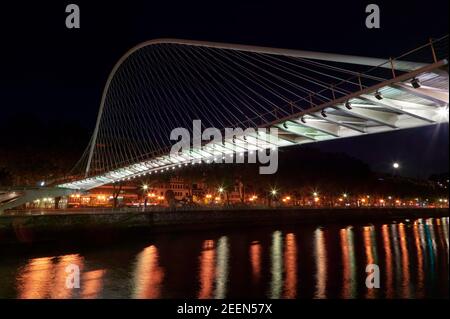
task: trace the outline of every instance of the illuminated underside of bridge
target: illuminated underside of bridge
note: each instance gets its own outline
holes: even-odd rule
[[[438,124],[448,121],[448,67],[446,58],[435,58],[429,63],[406,62],[400,59],[386,60],[302,51],[191,41],[162,39],[146,42],[129,51],[115,66],[105,88],[95,131],[88,148],[78,166],[85,172],[81,178],[63,183],[59,187],[77,190],[86,190],[108,184],[172,170],[180,169],[184,166],[213,162],[219,157],[238,156],[261,149],[290,146]],[[169,138],[170,130],[176,127],[190,127],[189,122],[198,118],[207,125],[219,128],[236,127],[278,128],[278,139],[264,144],[257,144],[255,136],[241,136],[218,143],[212,142],[177,155],[169,155],[170,141],[156,142],[162,136]],[[225,120],[233,117],[234,124]]]

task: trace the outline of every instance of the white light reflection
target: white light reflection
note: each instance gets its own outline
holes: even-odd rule
[[[270,292],[269,297],[272,299],[277,299],[281,297],[282,288],[283,284],[283,248],[282,235],[281,231],[275,231],[272,236],[271,255],[271,279]]]
[[[219,238],[217,248],[217,253],[216,276],[216,282],[214,296],[215,299],[222,299],[226,298],[229,267],[229,248],[228,239],[225,235]]]
[[[314,233],[314,250],[316,269],[316,289],[315,293],[314,298],[319,299],[327,298],[326,297],[327,270],[327,257],[326,253],[325,244],[324,232],[322,228],[317,228]]]

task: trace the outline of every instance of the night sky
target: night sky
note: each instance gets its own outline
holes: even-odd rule
[[[329,52],[385,58],[398,55],[425,43],[429,37],[438,38],[448,33],[448,1],[297,1],[293,4],[261,1],[240,1],[238,5],[228,1],[164,1],[164,5],[151,1],[74,1],[16,1],[11,4],[2,3],[0,7],[0,127],[13,116],[21,114],[32,115],[47,121],[56,120],[63,124],[78,123],[89,133],[93,130],[104,84],[109,73],[116,61],[131,47],[143,41],[154,38],[167,37],[237,43]],[[322,143],[315,146],[325,150],[347,153],[368,162],[374,170],[388,170],[394,160],[402,163],[402,174],[417,177],[427,177],[430,173],[448,172],[448,124]],[[365,24],[365,6],[373,2],[379,4],[381,9],[381,29],[366,29]],[[81,11],[81,29],[65,29],[65,6],[70,3],[79,4]]]

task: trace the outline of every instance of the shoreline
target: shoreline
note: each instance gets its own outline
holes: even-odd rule
[[[55,214],[49,215],[0,216],[0,245],[15,243],[31,243],[60,240],[65,241],[73,240],[73,236],[79,239],[101,237],[104,233],[106,237],[125,236],[163,232],[168,232],[215,229],[220,228],[300,224],[318,224],[356,222],[376,222],[382,220],[409,219],[435,217],[449,217],[449,208],[341,208],[302,208],[298,209],[286,208],[278,208],[276,209],[254,209],[234,210],[216,209],[197,211],[138,212],[134,211],[119,213],[115,212]]]

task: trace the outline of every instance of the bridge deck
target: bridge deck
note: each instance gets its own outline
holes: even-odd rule
[[[257,136],[238,137],[233,140],[226,140],[222,143],[210,143],[199,149],[194,148],[183,154],[175,156],[165,155],[107,172],[108,173],[58,185],[63,188],[86,190],[98,187],[102,185],[135,178],[142,176],[201,162],[211,162],[220,156],[241,156],[245,150],[252,151],[277,147],[282,147],[390,131],[437,124],[448,121],[448,73],[441,68],[447,66],[447,60],[442,60],[433,64],[428,65],[341,98],[322,104],[295,115],[261,126],[261,128],[275,128],[279,131],[278,138],[274,136],[265,144],[257,144]],[[420,87],[413,87],[411,79],[418,79]],[[258,134],[267,134],[263,132]]]

